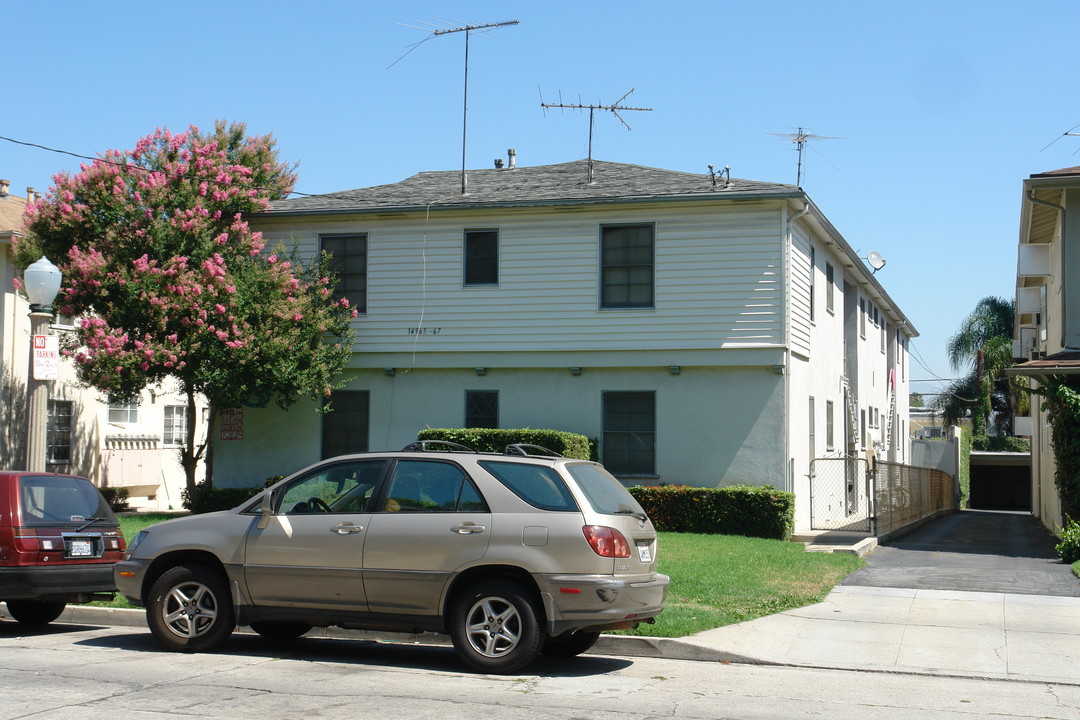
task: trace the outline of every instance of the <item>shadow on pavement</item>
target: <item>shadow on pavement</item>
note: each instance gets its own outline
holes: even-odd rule
[[[426,645],[408,645],[367,640],[305,637],[285,642],[268,640],[254,635],[234,634],[223,648],[213,654],[286,659],[331,663],[361,663],[376,666],[471,674],[458,659],[452,648]],[[541,658],[516,675],[538,675],[548,677],[580,677],[600,675],[631,666],[632,660],[595,656],[581,656],[572,658]],[[167,654],[147,631],[119,630],[113,634],[80,640],[77,644],[159,654]]]

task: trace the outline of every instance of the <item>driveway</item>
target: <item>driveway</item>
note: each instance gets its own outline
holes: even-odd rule
[[[880,546],[867,557],[867,565],[847,577],[841,584],[847,586],[920,589],[1080,597],[1080,582],[1054,550],[1055,538],[1028,512],[963,510],[935,521]]]

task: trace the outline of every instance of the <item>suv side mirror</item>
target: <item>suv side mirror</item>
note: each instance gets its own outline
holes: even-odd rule
[[[260,517],[257,525],[258,529],[265,529],[269,521],[270,516],[273,515],[273,508],[276,504],[276,500],[277,492],[268,490],[263,493],[260,506]]]

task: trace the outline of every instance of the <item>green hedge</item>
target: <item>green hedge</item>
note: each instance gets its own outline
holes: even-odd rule
[[[467,428],[463,429],[428,429],[418,432],[417,440],[443,440],[458,443],[480,452],[502,452],[507,445],[521,443],[537,445],[559,453],[565,457],[586,460],[590,459],[590,441],[586,436],[557,430],[535,429],[506,429]]]
[[[795,498],[794,494],[763,486],[736,485],[719,488],[702,488],[681,486],[631,487],[630,491],[650,517],[658,530],[663,531],[733,535],[783,540],[789,540],[793,531]]]
[[[224,488],[209,487],[202,483],[198,483],[193,493],[185,488],[182,492],[182,503],[184,508],[195,514],[199,514],[224,510],[229,510],[243,503],[264,489],[259,487]]]
[[[125,487],[103,487],[98,489],[106,501],[114,512],[121,512],[129,509],[129,489]]]
[[[981,435],[972,437],[972,450],[986,452],[1030,452],[1030,441],[1024,438],[1005,436],[989,436]]]

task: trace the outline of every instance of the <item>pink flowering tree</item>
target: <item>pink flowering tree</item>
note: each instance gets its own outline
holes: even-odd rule
[[[187,440],[180,454],[189,490],[194,488],[197,464],[213,451],[195,444],[198,396],[209,401],[211,426],[218,409],[273,402],[285,409],[303,396],[321,400],[342,383],[341,372],[351,355],[353,307],[332,293],[335,281],[326,256],[301,261],[290,248],[266,248],[259,233],[251,231],[245,217],[266,209],[272,200],[286,198],[296,180],[292,168],[278,161],[271,137],[247,137],[245,125],[218,122],[211,134],[193,128],[177,135],[163,128],[140,140],[131,151],[108,151],[74,175],[59,173],[46,197],[27,206],[27,234],[15,247],[15,263],[22,269],[44,254],[63,271],[63,284],[55,305],[59,313],[79,318],[76,332],[65,338],[63,352],[74,359],[80,380],[115,399],[132,399],[144,389],[174,379],[187,399]]]

